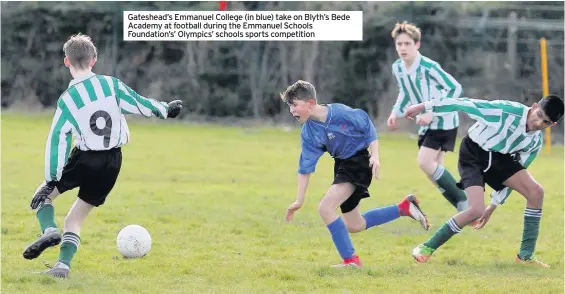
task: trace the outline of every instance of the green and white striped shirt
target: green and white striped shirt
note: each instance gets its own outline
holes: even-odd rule
[[[408,106],[439,98],[457,98],[461,96],[463,92],[462,86],[449,74],[443,70],[438,63],[418,53],[417,57],[410,68],[406,68],[406,65],[402,59],[398,59],[392,66],[393,73],[396,79],[399,89],[399,93],[392,111],[398,116],[403,116],[404,111]],[[434,116],[433,122],[426,126],[420,126],[419,134],[424,134],[428,129],[439,130],[448,130],[453,129],[459,126],[459,118],[457,112],[452,112]]]
[[[516,102],[501,100],[495,100],[491,101],[465,98],[459,98],[455,99],[444,99],[432,100],[424,103],[426,110],[439,114],[456,111],[461,111],[467,113],[472,119],[477,120],[475,124],[468,129],[469,138],[479,145],[483,150],[509,154],[518,154],[521,164],[526,168],[529,166],[539,153],[542,147],[543,141],[543,135],[541,131],[526,132],[526,126],[528,114],[530,108],[520,103]],[[506,188],[492,194],[493,203],[502,204],[511,192],[512,189]]]
[[[89,73],[71,81],[67,89],[58,100],[56,109],[46,144],[45,157],[45,181],[58,181],[61,177],[62,170],[67,161],[71,147],[71,138],[74,138],[74,146],[82,151],[93,150],[107,150],[125,145],[129,140],[129,130],[123,114],[136,114],[148,117],[155,116],[163,119],[167,119],[168,104],[144,97],[139,95],[129,87],[118,79],[113,77]]]

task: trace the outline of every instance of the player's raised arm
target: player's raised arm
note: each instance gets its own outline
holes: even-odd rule
[[[146,117],[156,116],[157,117],[163,119],[176,117],[182,107],[182,103],[180,100],[176,100],[169,103],[158,101],[155,99],[144,97],[138,94],[132,89],[120,80],[112,77],[116,93],[122,113],[127,114],[135,114],[142,115]]]
[[[459,98],[463,93],[463,89],[460,83],[452,76],[441,68],[440,64],[436,64],[429,69],[430,77],[438,83],[445,92],[442,98]]]
[[[75,128],[71,120],[74,120],[63,100],[61,98],[57,104],[50,131],[47,139],[45,151],[45,179],[46,183],[58,181],[61,177],[62,171],[68,159],[71,146],[72,132]]]

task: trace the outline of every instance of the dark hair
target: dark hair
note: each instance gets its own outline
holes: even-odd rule
[[[304,101],[311,99],[317,100],[315,87],[311,83],[302,80],[298,80],[298,81],[291,85],[287,87],[287,88],[284,92],[280,94],[281,99],[286,103],[290,105],[296,99]]]
[[[560,97],[556,95],[550,94],[539,101],[538,105],[545,113],[552,122],[556,122],[560,120],[564,114],[564,102]]]

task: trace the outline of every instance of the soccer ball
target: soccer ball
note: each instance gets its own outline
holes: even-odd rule
[[[124,257],[129,258],[137,258],[145,256],[149,251],[151,247],[152,241],[151,237],[148,231],[143,227],[139,225],[128,225],[119,232],[117,236],[117,249]]]

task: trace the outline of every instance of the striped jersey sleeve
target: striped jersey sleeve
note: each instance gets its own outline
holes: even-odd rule
[[[115,91],[122,114],[135,114],[147,117],[155,116],[162,119],[167,119],[168,105],[166,102],[161,102],[154,99],[148,98],[141,96],[120,80],[112,76],[112,80],[114,84]]]
[[[45,151],[45,178],[46,182],[57,181],[61,178],[63,168],[68,159],[72,143],[72,136],[73,132],[78,132],[76,122],[65,103],[63,99],[59,99],[48,136]]]
[[[443,98],[431,100],[424,103],[426,111],[431,111],[435,113],[447,113],[457,111],[465,112],[468,115],[473,119],[484,124],[497,126],[501,124],[501,119],[503,111],[502,106],[493,102],[484,100],[465,98],[453,98],[449,99]]]
[[[436,113],[442,113],[456,111],[464,112],[477,122],[469,130],[469,137],[476,143],[486,150],[509,154],[528,152],[541,143],[539,135],[527,135],[525,129],[525,122],[529,108],[522,104],[515,102],[500,100],[495,100],[491,101],[465,98],[454,98],[452,99],[442,98],[432,100],[425,102],[426,110],[430,110]]]
[[[409,94],[403,85],[400,75],[398,62],[394,62],[392,66],[392,71],[399,89],[399,93],[397,97],[396,101],[393,107],[392,112],[396,114],[397,116],[401,116],[406,108],[406,107],[410,105],[410,98]]]
[[[455,78],[441,68],[439,64],[435,63],[429,70],[430,77],[439,85],[441,89],[444,93],[441,98],[459,98],[463,94],[463,90],[461,84],[457,82]]]

